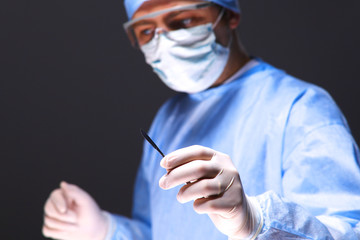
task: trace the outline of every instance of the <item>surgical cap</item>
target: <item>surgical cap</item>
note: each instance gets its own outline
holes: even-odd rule
[[[127,14],[129,19],[131,19],[133,15],[137,10],[144,2],[149,1],[150,0],[124,0],[124,3]],[[203,0],[213,2],[217,4],[233,11],[239,13],[240,11],[239,5],[237,0]]]

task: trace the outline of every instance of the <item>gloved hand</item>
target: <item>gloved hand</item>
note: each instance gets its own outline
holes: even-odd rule
[[[53,191],[47,200],[44,207],[45,214],[44,216],[43,235],[50,238],[66,240],[103,240],[107,234],[109,222],[105,212],[102,211],[92,197],[86,192],[77,186],[72,184],[69,184],[61,181],[60,188]]]
[[[186,183],[178,193],[177,198],[180,203],[185,203],[194,199],[194,210],[201,215],[207,213],[217,228],[231,239],[238,239],[252,237],[255,233],[259,225],[258,212],[249,199],[244,193],[239,174],[228,155],[200,146],[192,146],[186,148],[180,149],[165,156],[159,164],[169,172],[161,178],[159,182],[160,187],[164,189],[169,189],[182,184]]]

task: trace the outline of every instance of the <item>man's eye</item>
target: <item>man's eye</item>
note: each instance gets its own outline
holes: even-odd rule
[[[192,24],[192,19],[190,18],[185,19],[181,20],[182,25],[185,27],[190,26],[191,22]]]
[[[152,33],[152,29],[145,29],[141,31],[141,34],[144,35],[151,35]]]
[[[191,18],[183,18],[185,19],[181,19],[174,21],[172,21],[169,25],[170,28],[175,30],[176,29],[189,28],[193,26],[194,24],[194,20]]]

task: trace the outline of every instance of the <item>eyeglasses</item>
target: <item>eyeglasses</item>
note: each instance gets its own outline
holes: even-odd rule
[[[168,13],[168,19],[167,24],[171,30],[178,30],[176,29],[194,27],[204,23],[197,17],[202,9],[214,5],[214,3],[210,2],[203,2],[205,3],[200,3],[178,6],[154,12],[131,20],[125,23],[123,26],[133,46],[138,47],[143,45],[151,41],[159,30],[154,22],[149,19]]]

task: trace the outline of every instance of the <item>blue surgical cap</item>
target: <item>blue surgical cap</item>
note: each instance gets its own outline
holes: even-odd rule
[[[133,15],[137,10],[144,2],[149,1],[150,0],[124,0],[124,3],[127,14],[129,19],[131,19]],[[203,0],[206,1],[213,2],[217,4],[233,11],[239,13],[240,11],[239,5],[237,0]]]

